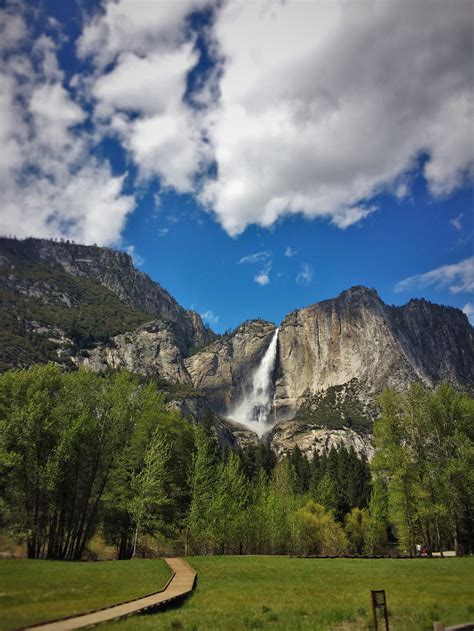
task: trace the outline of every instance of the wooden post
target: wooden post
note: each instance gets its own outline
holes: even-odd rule
[[[372,614],[374,626],[374,631],[378,631],[377,614],[375,600],[374,595],[374,591],[371,591],[371,598]]]
[[[375,631],[378,631],[378,610],[382,610],[384,617],[385,627],[385,631],[389,631],[388,613],[387,609],[386,600],[385,590],[371,590],[371,597],[372,611],[374,626]]]
[[[434,622],[433,623],[433,631],[444,631],[444,626],[442,622],[436,621]]]

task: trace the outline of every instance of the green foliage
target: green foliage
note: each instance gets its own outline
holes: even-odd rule
[[[388,493],[388,513],[402,547],[413,555],[416,551],[416,543],[425,546],[430,550],[439,549],[451,544],[458,553],[473,551],[474,547],[471,524],[474,508],[473,502],[474,492],[474,400],[444,384],[431,393],[419,384],[414,384],[406,395],[387,390],[380,399],[381,414],[375,425],[375,437],[376,453],[372,465],[375,474],[386,482]]]
[[[189,397],[205,398],[204,394],[189,384],[179,382],[171,383],[162,379],[158,379],[154,381],[156,381],[158,388],[170,398],[175,399],[183,399]]]
[[[57,365],[49,364],[0,374],[0,518],[2,527],[26,544],[29,558],[81,559],[92,537],[99,532],[123,560],[144,551],[150,538],[167,542],[171,547],[185,545],[185,551],[224,554],[240,553],[305,554],[376,554],[383,551],[394,530],[402,549],[414,555],[417,542],[435,550],[454,546],[458,553],[472,551],[473,443],[474,400],[445,386],[432,393],[416,385],[404,396],[388,390],[380,399],[381,415],[375,426],[376,454],[372,464],[373,480],[367,461],[352,449],[336,449],[314,454],[310,461],[298,448],[278,462],[268,445],[253,445],[240,452],[218,448],[211,412],[195,427],[165,408],[168,394],[158,391],[156,384],[122,370],[101,376],[88,371],[62,372]]]
[[[365,531],[364,534],[364,551],[366,554],[373,555],[378,553],[386,546],[387,542],[388,510],[388,505],[387,490],[383,481],[379,478],[372,479],[372,486]]]
[[[337,490],[336,483],[334,479],[329,472],[326,472],[320,481],[317,487],[316,494],[317,498],[325,508],[327,510],[335,510],[337,505]]]
[[[192,443],[188,424],[182,433],[179,422],[167,429],[168,420],[175,421],[175,415],[165,411],[163,399],[152,384],[146,385],[127,372],[113,373],[104,378],[87,371],[62,373],[56,365],[46,365],[18,371],[9,371],[0,376],[0,421],[1,425],[0,460],[4,493],[9,507],[7,527],[27,542],[29,557],[81,559],[88,542],[99,526],[104,515],[106,530],[120,534],[120,541],[137,528],[137,515],[141,514],[139,528],[150,530],[159,505],[172,505],[171,516],[176,519],[187,493],[182,487],[186,473],[176,471],[190,455]],[[165,440],[171,448],[182,450],[174,463],[168,455],[163,461],[161,448]],[[128,553],[131,546],[126,543],[125,548]]]
[[[294,513],[298,506],[295,490],[296,484],[296,475],[293,467],[288,461],[284,460],[277,463],[268,486],[266,497],[264,498],[263,513],[265,517],[267,544],[271,553],[284,553],[293,549],[294,534],[293,527],[294,523],[293,518]]]
[[[142,530],[153,532],[161,527],[160,513],[163,507],[170,503],[166,487],[169,480],[169,472],[168,465],[170,457],[170,450],[168,445],[162,437],[158,429],[154,433],[150,442],[146,449],[141,469],[137,472],[132,474],[130,485],[133,495],[129,507],[129,512],[135,526],[135,536],[132,556],[135,556],[137,547],[138,537]]]
[[[190,478],[191,500],[187,522],[187,545],[190,540],[192,549],[197,550],[202,549],[206,552],[211,544],[212,534],[212,512],[214,491],[217,479],[217,471],[218,463],[215,449],[210,438],[202,426],[196,426],[195,431],[195,450]]]
[[[192,346],[189,350],[187,354],[187,357],[191,357],[199,353],[204,350],[212,344],[214,342],[202,342],[201,344],[194,346]]]
[[[230,452],[226,460],[220,463],[217,470],[216,483],[212,499],[210,511],[211,515],[210,534],[214,547],[222,553],[237,552],[242,552],[244,531],[244,509],[247,503],[248,490],[247,481],[242,471],[239,457],[235,452]]]
[[[331,429],[349,428],[362,433],[367,433],[371,427],[371,411],[366,409],[362,404],[358,396],[361,388],[356,378],[350,382],[339,386],[332,386],[323,392],[315,394],[306,394],[304,401],[295,415],[295,419],[304,422],[312,422]]]
[[[61,269],[40,263],[16,267],[10,272],[8,284],[0,285],[0,317],[2,321],[2,332],[0,336],[0,369],[57,359],[56,349],[61,345],[48,340],[55,337],[55,333],[38,333],[33,331],[30,322],[36,322],[49,329],[59,328],[79,346],[87,346],[132,329],[147,321],[149,317],[127,305],[103,285],[89,278],[73,276]]]
[[[365,548],[365,542],[366,534],[369,530],[368,526],[369,516],[368,510],[366,509],[353,508],[350,513],[346,514],[344,529],[348,539],[350,552],[357,555],[362,554]]]
[[[270,476],[276,464],[276,456],[270,445],[262,443],[256,444],[249,444],[240,452],[243,470],[249,480],[255,480],[259,475],[261,470],[265,471],[266,477]]]
[[[309,500],[305,505],[297,511],[295,516],[297,533],[296,538],[296,548],[299,554],[310,555],[339,556],[346,553],[348,549],[348,543],[346,535],[340,524],[335,521],[332,512],[327,510],[323,505],[315,503],[313,500]]]

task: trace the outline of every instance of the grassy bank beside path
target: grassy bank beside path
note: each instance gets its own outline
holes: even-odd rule
[[[2,631],[98,609],[158,591],[164,586],[171,574],[168,566],[161,560],[145,560],[90,562],[74,562],[31,560],[0,560],[0,630]]]

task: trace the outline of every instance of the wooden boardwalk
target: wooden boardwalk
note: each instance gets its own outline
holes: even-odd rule
[[[186,562],[179,558],[170,558],[165,560],[173,572],[171,579],[162,591],[131,601],[88,613],[47,623],[34,625],[24,629],[32,629],[44,631],[66,631],[88,627],[137,613],[147,609],[159,606],[182,597],[190,593],[193,589],[196,577],[196,573]]]

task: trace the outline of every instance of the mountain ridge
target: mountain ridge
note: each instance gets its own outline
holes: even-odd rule
[[[70,367],[86,366],[95,371],[124,368],[162,382],[181,384],[182,395],[174,401],[179,408],[197,418],[202,418],[208,406],[219,418],[225,418],[247,389],[276,329],[276,324],[258,318],[244,322],[229,333],[218,335],[203,324],[199,315],[185,309],[158,283],[135,268],[129,254],[105,248],[39,239],[23,240],[0,238],[0,267],[2,271],[3,309],[17,329],[13,340],[39,341],[49,349],[43,360],[52,359]],[[474,392],[474,330],[461,310],[413,298],[403,306],[385,305],[375,289],[357,285],[341,292],[338,296],[291,311],[280,324],[276,360],[273,369],[273,407],[275,420],[280,424],[294,419],[293,428],[284,435],[307,446],[311,436],[329,436],[314,429],[319,425],[331,432],[348,431],[368,432],[376,415],[376,397],[387,385],[403,391],[415,380],[431,388],[444,381],[462,390]],[[21,360],[9,354],[3,367],[24,366],[39,360],[26,349]],[[90,336],[74,334],[78,325],[90,331]],[[241,426],[235,435],[245,440],[245,431]]]

